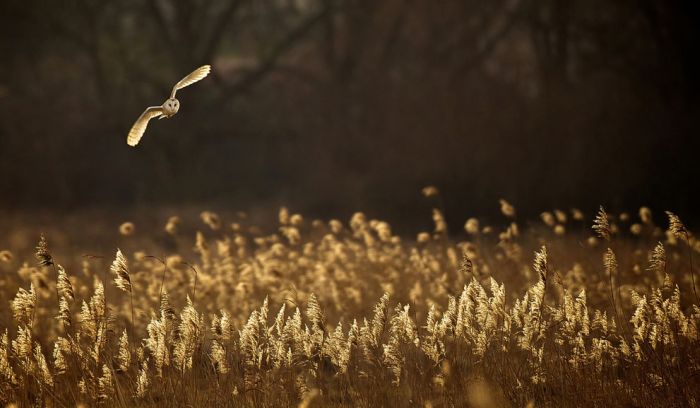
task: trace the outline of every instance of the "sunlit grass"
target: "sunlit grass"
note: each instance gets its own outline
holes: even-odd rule
[[[278,230],[264,233],[241,213],[229,221],[208,210],[197,220],[174,217],[163,219],[163,227],[149,232],[129,221],[117,227],[123,239],[108,255],[52,251],[50,234],[37,245],[37,262],[23,259],[10,248],[0,251],[1,283],[0,330],[0,402],[4,404],[60,406],[89,405],[126,406],[475,406],[696,406],[699,392],[698,307],[696,303],[692,257],[700,245],[675,214],[669,213],[669,230],[655,225],[649,209],[641,208],[639,215],[599,213],[587,219],[578,209],[544,211],[539,220],[528,223],[519,220],[514,206],[502,199],[503,223],[491,226],[471,217],[460,234],[450,234],[441,209],[433,209],[434,230],[419,232],[414,240],[395,235],[388,223],[357,213],[348,222],[311,220],[281,209]],[[184,223],[201,227],[192,235],[181,232]],[[437,189],[426,188],[425,197],[439,196]],[[69,271],[60,264],[83,265]]]

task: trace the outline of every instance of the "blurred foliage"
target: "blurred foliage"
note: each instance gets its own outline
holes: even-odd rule
[[[519,202],[526,209],[558,204],[590,205],[605,196],[614,204],[649,202],[661,207],[690,208],[686,186],[694,182],[700,62],[697,52],[700,7],[692,1],[510,0],[428,2],[412,0],[132,0],[116,2],[73,0],[59,2],[4,0],[0,6],[0,160],[2,206],[51,207],[215,201],[239,207],[284,201],[316,213],[361,208],[382,210],[406,218],[424,210],[403,205],[423,184],[436,183],[445,194],[447,211],[484,209],[502,195]],[[163,102],[175,80],[202,63],[213,63],[213,77],[179,94],[183,109],[175,119],[154,123],[137,151],[124,144],[125,133],[144,107]]]

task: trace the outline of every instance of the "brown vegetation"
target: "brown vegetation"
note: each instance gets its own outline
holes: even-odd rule
[[[82,256],[82,270],[67,270],[58,263],[77,254],[54,254],[43,236],[36,250],[38,267],[23,262],[9,250],[2,251],[0,290],[4,304],[0,309],[0,403],[27,406],[73,406],[77,403],[110,406],[475,406],[697,406],[699,394],[698,309],[691,256],[700,246],[678,216],[669,212],[670,227],[666,233],[654,224],[649,209],[641,208],[638,222],[627,214],[613,215],[601,208],[594,221],[595,236],[587,236],[591,226],[579,210],[543,212],[542,223],[519,226],[514,206],[500,202],[509,224],[503,230],[468,219],[462,241],[449,235],[441,210],[434,210],[435,231],[420,233],[416,241],[395,236],[387,223],[356,213],[349,222],[309,220],[281,209],[278,233],[264,234],[240,213],[231,224],[212,212],[202,212],[203,229],[192,236],[179,236],[180,217],[168,219],[164,231],[177,249],[161,257],[155,244],[143,250],[117,252],[105,258]],[[197,260],[188,262],[192,246]],[[440,193],[426,188],[427,198]]]

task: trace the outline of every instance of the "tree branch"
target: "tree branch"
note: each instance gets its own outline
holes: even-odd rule
[[[228,26],[232,18],[238,10],[243,1],[239,0],[230,0],[228,6],[221,14],[221,15],[213,26],[207,42],[201,55],[203,63],[209,61],[213,58],[213,56],[221,42],[224,32]]]
[[[225,85],[224,89],[219,99],[219,103],[225,102],[244,91],[263,79],[268,73],[274,69],[278,59],[291,48],[302,38],[316,26],[328,13],[328,9],[324,8],[317,14],[309,18],[294,29],[290,31],[286,37],[281,42],[277,44],[263,61],[254,69],[242,78],[228,85]]]
[[[406,11],[409,7],[411,0],[403,0],[400,10],[401,10],[393,21],[389,30],[386,41],[384,43],[381,54],[385,62],[391,53],[391,51],[399,37],[401,31],[403,27],[406,15]]]
[[[157,3],[157,0],[149,0],[148,5],[151,12],[149,14],[153,16],[160,30],[160,31],[169,47],[172,48],[174,41],[170,28],[166,19]]]
[[[515,6],[513,11],[507,12],[507,20],[495,33],[485,40],[485,43],[475,51],[472,55],[465,58],[463,62],[459,65],[455,71],[456,75],[461,75],[481,64],[486,57],[489,56],[502,39],[508,34],[515,24],[520,13],[518,13],[521,3]]]

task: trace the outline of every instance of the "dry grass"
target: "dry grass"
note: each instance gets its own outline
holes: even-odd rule
[[[264,234],[241,214],[230,224],[213,212],[201,213],[201,231],[186,233],[187,218],[170,217],[160,231],[146,231],[131,223],[122,223],[120,246],[101,256],[85,256],[72,250],[52,251],[50,234],[37,245],[37,262],[28,263],[15,247],[0,251],[0,299],[0,403],[24,406],[74,406],[78,404],[113,406],[461,406],[484,407],[509,406],[696,406],[700,404],[698,329],[700,310],[696,304],[692,258],[700,244],[672,212],[668,232],[655,225],[646,207],[637,216],[607,214],[602,208],[592,221],[576,210],[544,212],[540,222],[519,225],[514,207],[502,200],[505,228],[480,225],[478,219],[469,219],[459,241],[449,233],[441,210],[433,211],[434,231],[420,233],[415,241],[395,236],[387,223],[355,214],[349,222],[309,220],[281,209],[278,232]],[[423,191],[427,198],[440,194],[432,189]]]

